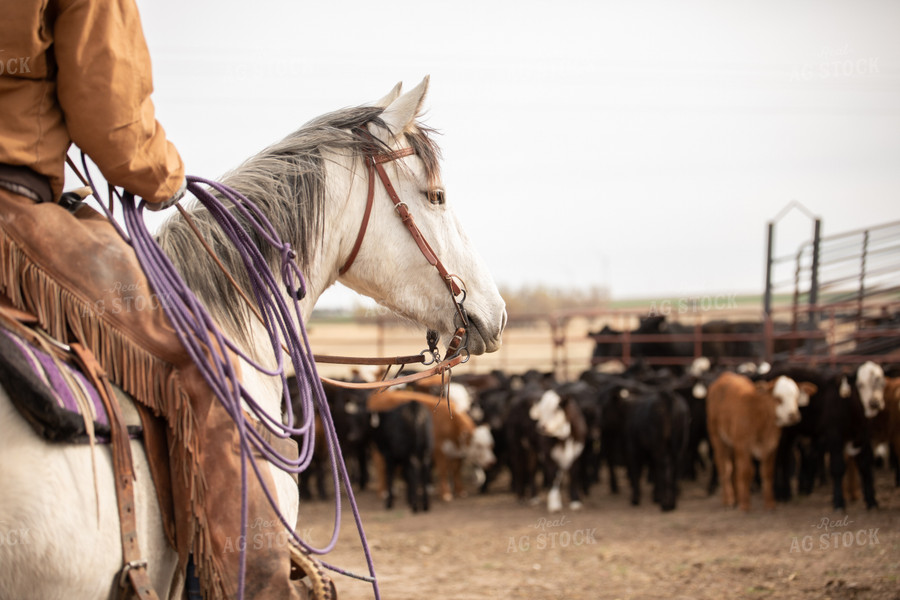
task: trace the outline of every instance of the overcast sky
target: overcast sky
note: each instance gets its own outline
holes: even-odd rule
[[[189,173],[214,179],[314,117],[336,109],[375,101],[401,79],[409,89],[427,74],[432,75],[425,122],[441,131],[447,195],[501,285],[608,286],[615,298],[762,292],[766,222],[794,199],[822,218],[825,235],[900,219],[900,2],[642,2],[552,1],[354,2],[142,0],[139,5],[151,53],[158,118],[184,157]],[[812,224],[800,211],[792,211],[780,223],[776,252],[791,253],[812,234]],[[354,302],[347,291],[322,297],[326,305]]]

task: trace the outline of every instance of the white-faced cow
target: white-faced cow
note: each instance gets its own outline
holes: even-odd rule
[[[882,367],[870,360],[860,365],[856,372],[855,383],[866,417],[870,419],[874,417],[885,408],[884,392],[885,388],[885,376]]]
[[[561,494],[560,490],[562,481],[584,449],[587,432],[586,422],[578,404],[565,392],[566,386],[562,386],[558,392],[552,389],[545,392],[539,401],[530,408],[529,415],[536,423],[538,432],[552,441],[549,449],[550,467],[553,472],[551,489],[548,495],[548,510],[553,513],[562,509]],[[575,482],[570,482],[570,507],[575,510],[581,507],[579,487]]]

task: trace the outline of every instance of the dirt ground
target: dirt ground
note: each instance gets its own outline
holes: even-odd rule
[[[883,469],[878,475],[877,497],[882,508],[868,512],[858,500],[843,512],[832,511],[829,489],[822,487],[814,494],[765,512],[758,492],[748,515],[721,506],[720,496],[707,497],[704,483],[684,483],[677,510],[664,514],[653,504],[631,507],[626,494],[611,496],[605,483],[594,489],[581,510],[548,515],[545,505],[519,504],[499,480],[490,494],[443,502],[435,499],[428,513],[411,514],[400,492],[395,509],[388,511],[373,491],[360,494],[358,498],[383,600],[515,598],[530,599],[767,599],[900,600],[900,488],[894,489],[892,475]],[[386,331],[380,335],[374,326],[318,325],[311,329],[312,346],[320,353],[385,355],[408,352],[420,342],[421,332]],[[505,332],[504,349],[486,357],[475,357],[460,373],[500,368],[514,373],[529,367],[551,368],[554,350],[549,328],[537,326]],[[345,501],[338,548],[324,559],[346,570],[365,575],[367,568],[349,507]],[[301,535],[321,546],[331,538],[333,503],[316,501],[301,506]],[[596,323],[573,323],[567,333],[569,376],[587,367],[591,346],[584,333]],[[334,575],[341,600],[375,598],[370,584]],[[336,367],[333,376],[347,375]]]
[[[759,494],[753,496],[753,509],[747,514],[722,507],[719,495],[707,497],[702,483],[684,483],[677,510],[664,514],[652,503],[631,508],[626,495],[611,496],[605,485],[594,488],[582,509],[548,515],[545,505],[518,504],[499,481],[491,493],[447,502],[435,500],[429,513],[412,514],[405,506],[388,511],[373,491],[361,493],[358,500],[384,600],[514,598],[541,599],[817,599],[900,599],[900,488],[894,488],[892,475],[881,469],[877,481],[878,510],[869,511],[857,500],[847,511],[833,512],[827,488],[765,512]],[[343,523],[337,549],[325,558],[329,563],[354,572],[367,573],[349,506],[343,504]],[[312,542],[324,544],[331,536],[332,502],[313,501],[302,505],[300,529]],[[341,600],[373,598],[372,585],[334,575]]]

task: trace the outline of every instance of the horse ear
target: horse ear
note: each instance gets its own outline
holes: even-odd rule
[[[427,91],[430,77],[426,76],[421,83],[411,90],[397,98],[387,106],[381,116],[392,135],[397,135],[403,132],[413,121],[418,114]],[[389,140],[381,140],[386,142]]]
[[[402,81],[397,83],[389,93],[374,103],[373,106],[383,108],[387,107],[399,97],[402,89]]]

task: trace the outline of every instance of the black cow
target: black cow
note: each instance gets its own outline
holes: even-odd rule
[[[582,401],[582,408],[588,427],[588,442],[582,457],[585,470],[584,476],[587,483],[599,482],[603,464],[607,467],[610,493],[618,494],[619,488],[616,467],[625,465],[625,437],[624,433],[625,413],[625,400],[632,390],[640,386],[640,382],[634,378],[635,372],[642,369],[640,364],[623,375],[598,372],[593,370],[582,373],[580,380],[589,384],[594,389],[594,400],[593,405],[586,399]]]
[[[578,378],[583,387],[575,388],[579,391],[573,396],[583,416],[586,427],[586,437],[584,450],[572,468],[574,476],[580,484],[584,496],[589,494],[591,486],[600,482],[600,473],[604,458],[602,450],[602,406],[601,397],[602,376],[592,371],[586,371]]]
[[[860,324],[860,329],[868,333],[874,334],[881,330],[885,330],[885,334],[881,336],[874,336],[858,340],[854,348],[841,353],[844,354],[869,355],[884,355],[893,353],[900,349],[900,336],[888,334],[889,331],[900,329],[900,311],[891,312],[883,308],[879,316],[869,318]]]
[[[548,467],[544,462],[550,444],[549,440],[538,432],[537,424],[531,415],[533,407],[539,402],[545,391],[551,387],[552,380],[536,372],[527,372],[510,397],[504,429],[504,434],[507,444],[513,491],[520,501],[535,499],[538,495],[537,476],[539,472],[543,475],[543,483],[549,486]]]
[[[705,470],[708,465],[712,471],[712,476],[710,480],[710,490],[714,489],[717,484],[714,464],[712,458],[707,427],[706,398],[709,386],[724,370],[720,368],[710,368],[709,362],[698,358],[685,374],[675,380],[672,387],[687,403],[690,413],[690,431],[681,472],[683,477],[692,481],[696,481],[698,467]],[[710,455],[703,456],[700,448],[705,441]]]
[[[702,355],[715,359],[721,357],[730,357],[741,358],[755,361],[764,359],[766,350],[764,340],[760,337],[756,339],[716,339],[702,342]],[[752,334],[759,336],[763,333],[763,322],[758,322],[717,320],[704,323],[701,327],[702,334],[718,335],[722,336]]]
[[[634,407],[647,400],[648,395],[658,391],[665,392],[665,396],[677,395],[673,390],[678,380],[668,368],[654,369],[639,361],[624,373],[620,375],[589,371],[582,374],[582,380],[590,382],[595,388],[598,408],[597,423],[600,440],[600,453],[598,465],[605,463],[607,467],[610,492],[617,495],[619,488],[615,468],[620,465],[628,466],[629,457],[635,457],[635,453],[629,453],[629,447],[633,450],[638,448],[631,432],[638,427]],[[688,427],[692,421],[688,404],[679,395],[675,400],[675,417],[678,427]],[[678,439],[679,449],[674,453],[677,460],[685,461],[688,432],[684,432],[684,439]],[[679,475],[684,471],[681,463],[675,471]],[[650,476],[655,476],[651,469]]]
[[[329,497],[325,487],[329,462],[328,449],[323,425],[317,409],[315,415],[315,431],[313,456],[307,468],[299,474],[298,479],[299,497],[304,500],[311,500],[310,483],[314,476],[316,481],[316,491],[320,500],[325,500]],[[295,440],[298,444],[302,441],[295,436]]]
[[[397,466],[401,467],[406,482],[408,503],[413,512],[420,510],[429,511],[429,499],[426,486],[430,483],[434,440],[431,410],[422,403],[411,401],[390,410],[372,414],[374,443],[385,460],[386,487],[387,491],[386,508],[392,508],[394,499],[393,488],[393,479]]]
[[[599,482],[602,465],[606,464],[611,494],[618,494],[619,490],[616,466],[625,465],[625,403],[632,390],[641,384],[637,381],[620,375],[600,373],[590,371],[582,374],[581,379],[588,382],[595,388],[597,405],[595,421],[588,429],[599,429],[599,454],[596,458],[597,478]]]
[[[317,406],[314,410],[315,430],[313,445],[313,455],[309,464],[305,470],[299,473],[297,480],[300,499],[309,500],[313,498],[310,490],[310,483],[314,476],[316,481],[316,489],[319,499],[324,500],[328,498],[326,490],[326,468],[329,463],[328,448],[324,429]],[[292,376],[287,379],[288,387],[294,413],[295,425],[299,423],[302,416],[298,402],[299,396],[299,390],[296,377]],[[291,436],[299,445],[303,441],[301,436]]]
[[[622,400],[624,411],[624,431],[627,468],[632,491],[631,500],[632,505],[639,505],[641,496],[641,478],[644,466],[648,467],[653,486],[653,499],[663,511],[673,510],[676,506],[679,480],[690,428],[690,410],[685,400],[670,389],[645,387],[627,394]]]
[[[774,368],[767,376],[767,380],[785,374],[798,382],[807,381],[817,386],[817,392],[810,397],[807,406],[800,406],[801,420],[797,425],[783,429],[777,456],[775,478],[776,500],[784,501],[792,498],[791,477],[795,470],[795,456],[800,457],[797,481],[798,493],[805,495],[811,494],[827,455],[833,493],[832,503],[835,511],[847,508],[842,485],[846,470],[845,451],[853,454],[860,475],[866,507],[871,509],[878,506],[874,491],[873,466],[874,459],[871,441],[871,424],[865,413],[874,408],[861,400],[856,373],[844,376],[841,372],[809,369],[801,367]]]
[[[694,353],[694,342],[682,336],[694,333],[694,328],[677,322],[670,322],[665,315],[651,315],[640,319],[639,326],[633,333],[639,335],[679,336],[679,339],[673,340],[650,341],[638,342],[634,347],[634,356],[639,357],[692,357]]]
[[[650,315],[640,319],[638,328],[631,331],[630,335],[655,335],[663,338],[652,341],[633,340],[631,344],[631,356],[636,359],[645,358],[689,358],[695,356],[696,350],[694,342],[690,337],[695,331],[695,327],[668,321],[666,315]],[[761,336],[764,330],[764,323],[757,321],[733,321],[717,320],[701,324],[701,334],[713,336],[757,336],[759,339],[717,339],[704,341],[701,346],[701,354],[715,363],[717,359],[725,357],[759,361],[765,357],[765,344]],[[623,353],[621,341],[601,341],[597,340],[593,354],[593,362],[598,363],[608,359],[621,357]],[[776,354],[788,352],[798,345],[796,341],[775,339],[773,350]],[[788,324],[777,322],[773,325],[776,333],[787,333],[792,327]],[[607,327],[590,335],[619,335],[623,333]],[[800,330],[814,330],[815,326],[811,324],[799,325]]]
[[[622,357],[623,353],[623,348],[622,343],[618,341],[596,340],[594,349],[592,355],[592,363],[600,363],[609,359]],[[589,336],[596,336],[594,335],[604,336],[621,335],[622,332],[611,328],[607,325],[604,325],[603,329],[599,331],[590,333]]]
[[[370,391],[344,388],[327,383],[323,383],[342,454],[351,480],[359,485],[359,490],[365,490],[369,480],[368,462],[371,437],[369,418],[366,404]],[[361,381],[359,377],[354,377],[353,382]]]
[[[632,358],[681,357],[688,357],[693,356],[694,350],[692,341],[673,340],[665,339],[668,335],[692,333],[693,329],[678,323],[669,323],[664,315],[651,315],[641,318],[637,329],[631,331],[631,335],[653,335],[662,336],[664,338],[652,341],[640,340],[631,340],[630,353]],[[615,341],[597,341],[593,353],[593,359],[594,363],[610,358],[617,358],[623,356],[623,346],[621,342]],[[613,335],[623,333],[605,326],[598,334],[605,335]]]

